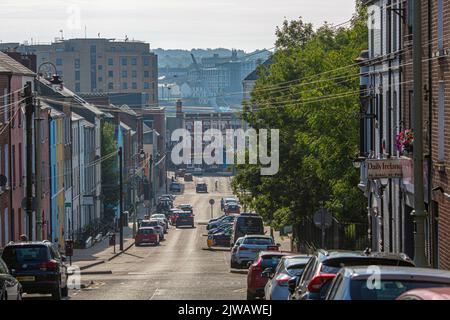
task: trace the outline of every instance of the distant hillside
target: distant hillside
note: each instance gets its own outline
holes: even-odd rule
[[[232,50],[228,49],[221,48],[213,49],[203,49],[181,50],[175,49],[167,50],[159,48],[152,51],[158,55],[158,64],[159,68],[171,67],[172,68],[182,68],[190,66],[192,62],[191,54],[192,52],[199,62],[202,58],[211,57],[215,54],[217,54],[221,57],[228,57],[232,55]],[[242,50],[238,50],[238,57],[246,56],[246,53]]]

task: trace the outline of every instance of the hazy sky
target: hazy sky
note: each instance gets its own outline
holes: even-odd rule
[[[124,39],[126,34],[130,39],[142,40],[150,43],[152,48],[210,48],[221,47],[242,49],[249,51],[259,48],[272,48],[275,38],[274,33],[276,26],[281,24],[284,18],[294,19],[300,16],[317,26],[326,21],[337,24],[347,21],[354,12],[354,0],[94,0],[41,0],[0,0],[0,42],[22,42],[33,38],[34,42],[49,42],[60,36],[61,29],[65,38],[84,37],[86,25],[88,37],[103,37]]]

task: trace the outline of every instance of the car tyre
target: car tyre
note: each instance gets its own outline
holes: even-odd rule
[[[69,293],[69,292],[68,288],[67,283],[65,287],[61,289],[61,296],[64,298],[68,297]]]
[[[60,285],[52,292],[52,299],[55,300],[61,300],[62,296],[62,292],[60,291],[62,291]]]
[[[240,264],[239,264],[236,262],[232,260],[231,259],[230,267],[233,269],[238,269],[240,268]]]
[[[6,301],[7,299],[7,297],[6,288],[2,288],[2,290],[0,292],[0,301]]]
[[[256,300],[255,295],[249,291],[247,291],[247,300],[251,301]]]

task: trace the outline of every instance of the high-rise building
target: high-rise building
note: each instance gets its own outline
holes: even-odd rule
[[[142,93],[144,97],[144,104],[150,106],[156,106],[158,101],[158,88],[157,83],[158,75],[157,56],[150,51],[150,45],[144,42],[127,40],[122,42],[111,39],[95,38],[79,39],[61,40],[48,45],[18,45],[12,46],[19,52],[36,54],[38,71],[45,73],[54,71],[44,63],[51,62],[55,67],[57,72],[63,79],[66,87],[77,93]],[[3,44],[4,48],[9,45]]]

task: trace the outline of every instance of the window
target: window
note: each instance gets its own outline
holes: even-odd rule
[[[98,80],[99,82],[103,82],[103,77],[99,77]]]
[[[137,58],[133,57],[132,59],[131,57],[131,65],[136,66],[137,64]]]
[[[81,71],[77,70],[75,72],[75,81],[80,81],[80,72]]]
[[[143,63],[145,66],[149,66],[150,64],[150,58],[148,57],[144,57],[143,59]]]
[[[128,90],[128,83],[127,82],[123,82],[122,85],[122,89],[126,90],[127,88]]]
[[[114,88],[114,87],[113,83],[109,82],[111,83],[108,83],[108,88],[109,90],[113,90]]]
[[[114,65],[114,61],[113,58],[109,58],[108,60],[108,64],[109,66],[113,66]]]
[[[125,70],[122,71],[122,76],[123,78],[127,78],[128,76],[128,72]]]
[[[150,89],[150,84],[147,82],[145,82],[144,85],[144,89]]]
[[[63,60],[61,58],[57,58],[56,61],[56,65],[58,66],[62,66],[63,64]]]
[[[11,155],[12,159],[12,185],[14,189],[16,186],[16,171],[15,173],[16,166],[15,149],[15,145],[12,146],[12,151]]]
[[[134,70],[132,72],[132,78],[137,78],[137,72],[138,71]]]
[[[128,62],[127,64],[127,58],[121,58],[121,65],[123,66],[127,66]]]
[[[75,86],[75,90],[77,93],[81,92],[81,87],[80,83],[76,83]]]
[[[138,83],[134,82],[132,84],[132,89],[136,90],[137,88],[137,84]]]
[[[144,76],[145,78],[149,78],[150,77],[150,73],[147,69],[145,72],[144,70]]]
[[[80,69],[80,59],[75,59],[74,63],[75,67],[75,69]]]
[[[7,143],[4,147],[4,174],[6,177],[8,181],[7,184],[10,185],[9,166],[9,154],[10,154],[9,150],[9,146]]]
[[[438,159],[441,163],[445,161],[445,82],[443,80],[439,81],[438,104]]]
[[[114,76],[114,71],[109,71],[108,73],[108,77],[113,78]]]
[[[103,66],[102,65],[98,65],[98,70],[103,70]]]
[[[23,177],[23,170],[22,153],[22,145],[23,144],[19,143],[18,151],[19,155],[19,177],[18,175],[19,181],[19,186],[21,186],[24,184],[22,183]]]

